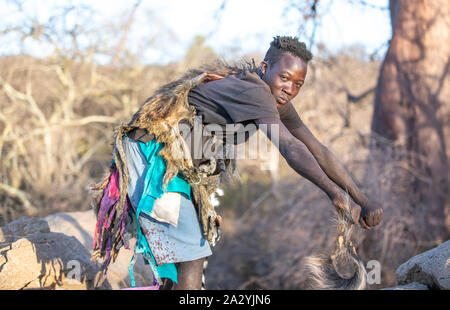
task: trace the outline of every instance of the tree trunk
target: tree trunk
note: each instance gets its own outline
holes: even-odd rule
[[[396,186],[401,186],[408,190],[403,192],[404,200],[413,208],[421,205],[427,207],[424,221],[428,223],[427,227],[441,232],[445,231],[445,214],[449,220],[449,170],[450,138],[450,2],[446,0],[390,0],[391,19],[393,34],[380,74],[377,86],[372,124],[373,141],[372,152],[382,149],[385,141],[395,146],[396,154],[401,154],[401,160],[406,160],[409,167],[402,167],[414,178],[400,177],[393,181]]]

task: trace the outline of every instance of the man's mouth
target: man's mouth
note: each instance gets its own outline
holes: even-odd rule
[[[284,104],[289,100],[285,97],[279,96],[278,98],[278,102],[282,104]]]

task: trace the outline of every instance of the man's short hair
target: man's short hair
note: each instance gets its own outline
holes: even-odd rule
[[[305,43],[299,42],[297,37],[283,36],[276,36],[270,44],[270,46],[263,60],[272,65],[279,61],[283,55],[283,54],[288,53],[301,59],[306,63],[307,63],[311,60],[313,56],[311,52],[307,48]]]

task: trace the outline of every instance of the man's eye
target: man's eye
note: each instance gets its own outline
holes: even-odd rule
[[[286,81],[287,79],[287,77],[285,76],[280,76],[281,78],[281,80]]]
[[[304,84],[296,84],[297,88],[301,88],[303,85]]]

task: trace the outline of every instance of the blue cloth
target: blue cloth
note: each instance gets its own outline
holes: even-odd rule
[[[138,239],[136,253],[142,254],[149,264],[156,279],[168,278],[177,284],[177,271],[174,263],[194,260],[212,255],[210,246],[204,238],[195,208],[191,200],[191,185],[179,176],[174,177],[167,186],[165,192],[162,183],[163,177],[166,170],[166,163],[159,153],[164,146],[153,140],[143,143],[124,136],[123,144],[127,162],[129,176],[128,195],[138,220]],[[180,196],[180,207],[176,226],[159,221],[152,217],[152,212],[156,199],[161,198],[166,192],[173,192]],[[133,266],[135,261],[134,256],[129,266],[131,282],[134,288]]]
[[[139,148],[130,148],[124,147],[129,168],[129,179],[128,190],[130,201],[135,209],[138,229],[138,236],[136,253],[141,254],[147,259],[156,277],[164,278],[168,278],[177,284],[177,271],[174,263],[170,263],[157,266],[156,261],[146,238],[139,224],[139,219],[142,213],[150,215],[156,199],[161,197],[165,192],[162,184],[163,178],[166,168],[166,164],[163,158],[158,154],[164,145],[156,142],[156,138],[146,143],[139,142]],[[185,180],[176,175],[169,183],[166,188],[168,192],[178,192],[184,194],[190,199],[191,186]],[[132,271],[134,263],[134,256],[129,267],[132,284],[134,288],[134,279]],[[124,145],[137,142],[125,136],[123,139]]]
[[[147,143],[139,142],[140,148],[148,164],[144,182],[143,181],[144,186],[138,209],[148,215],[151,213],[155,199],[159,198],[164,194],[163,183],[163,177],[166,170],[166,164],[164,159],[158,155],[159,151],[163,148],[163,144],[157,143],[155,138]],[[177,192],[182,193],[191,199],[191,188],[190,184],[179,176],[175,176],[169,183],[166,188],[168,192]]]

